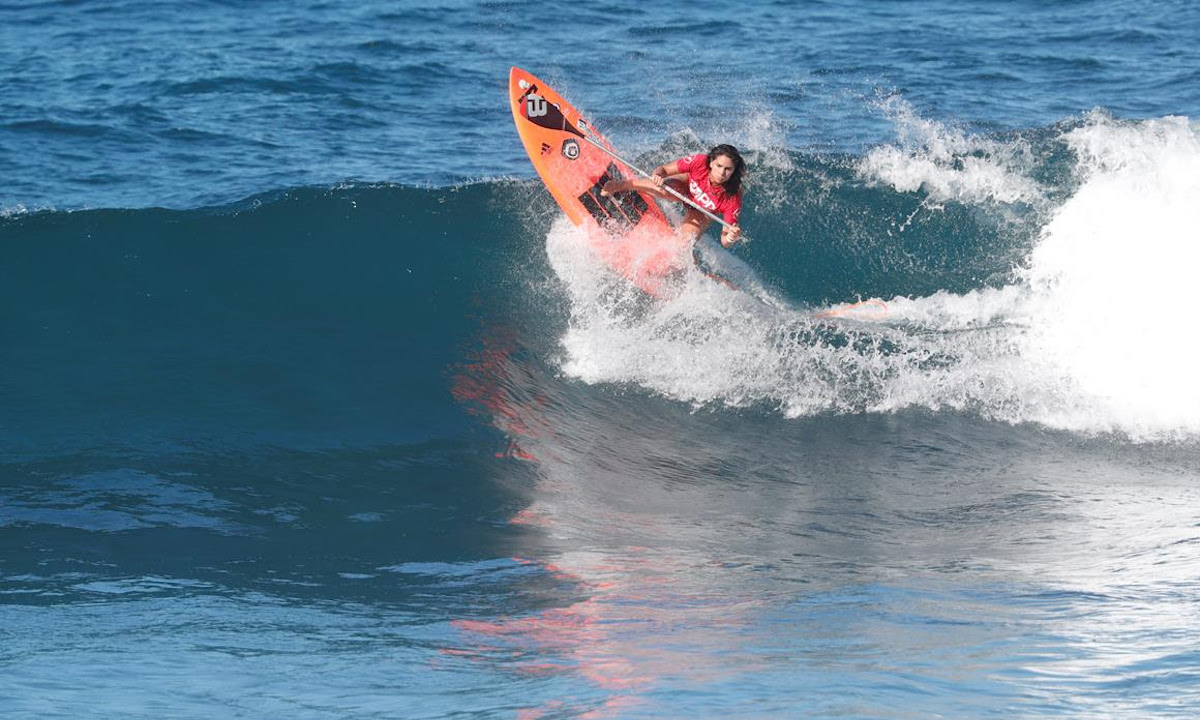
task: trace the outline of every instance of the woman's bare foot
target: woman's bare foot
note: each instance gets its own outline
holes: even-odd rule
[[[628,181],[618,181],[614,180],[607,183],[601,188],[600,195],[603,197],[608,197],[616,193],[625,191],[629,189],[629,185]]]

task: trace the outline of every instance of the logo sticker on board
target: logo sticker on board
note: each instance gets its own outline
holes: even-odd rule
[[[540,96],[535,94],[531,94],[526,97],[526,116],[531,119],[545,116],[548,111],[546,100]]]
[[[573,139],[569,138],[563,142],[561,151],[563,156],[571,160],[574,160],[578,158],[580,154],[580,148],[578,142]]]
[[[547,101],[545,97],[537,93],[537,85],[531,85],[521,97],[524,108],[524,117],[533,124],[552,130],[569,132],[582,138],[584,134],[568,121],[559,107],[552,103]]]

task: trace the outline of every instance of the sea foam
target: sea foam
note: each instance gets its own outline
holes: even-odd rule
[[[1008,284],[960,293],[941,291],[928,296],[872,299],[870,314],[844,313],[772,302],[761,293],[733,289],[696,271],[689,274],[674,296],[661,303],[642,303],[582,250],[581,231],[560,220],[547,237],[552,264],[572,295],[570,326],[562,340],[564,372],[589,382],[632,384],[693,405],[766,406],[792,418],[825,412],[892,412],[908,408],[966,411],[1003,422],[1032,423],[1088,434],[1115,432],[1139,441],[1188,437],[1200,433],[1200,383],[1194,371],[1197,342],[1192,334],[1193,275],[1200,259],[1196,228],[1200,226],[1200,146],[1194,128],[1183,117],[1121,123],[1096,113],[1060,137],[1076,158],[1076,190],[1059,205],[1043,211],[1047,221]],[[989,203],[1012,197],[1047,202],[1045,193],[1014,164],[998,161],[996,173],[963,173],[955,183],[943,182],[946,202]],[[982,147],[980,140],[950,133],[954,146]],[[754,284],[742,270],[741,284]]]
[[[1098,115],[1086,125],[1068,133],[1064,139],[1078,156],[1084,183],[1046,225],[1022,275],[1032,290],[1033,326],[1026,339],[1024,353],[1050,361],[1103,409],[1106,421],[1137,436],[1200,431],[1200,380],[1195,369],[1200,340],[1195,335],[1196,275],[1200,259],[1200,148],[1195,128],[1184,118],[1172,117],[1135,123],[1119,122]]]

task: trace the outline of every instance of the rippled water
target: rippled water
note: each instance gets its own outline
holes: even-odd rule
[[[537,3],[124,2],[0,2],[0,514],[0,709],[5,717],[580,718],[1192,717],[1199,705],[1200,421],[1191,312],[1200,167],[1197,10],[1191,3],[769,2],[748,7],[614,2],[555,10]],[[534,175],[512,126],[504,89],[512,64],[529,69],[571,98],[624,152],[655,163],[726,140],[746,150],[751,174],[743,225],[754,241],[727,253],[703,240],[700,256],[735,287],[689,272],[669,300],[649,302],[588,256]]]

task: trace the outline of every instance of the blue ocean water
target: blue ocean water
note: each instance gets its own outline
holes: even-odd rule
[[[1194,717],[1200,705],[1200,409],[1192,290],[1200,260],[1200,7],[1188,2],[1010,2],[596,3],[553,8],[534,2],[0,2],[0,691],[4,718],[657,718]],[[531,70],[573,100],[620,149],[649,164],[730,141],[750,160],[744,244],[727,253],[705,238],[700,252],[734,287],[691,272],[670,299],[651,303],[593,259],[537,180],[512,127],[505,89],[511,65]]]

